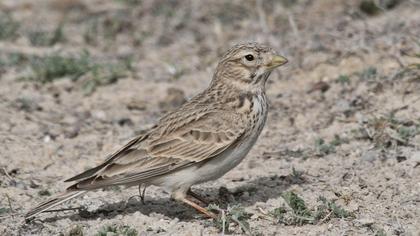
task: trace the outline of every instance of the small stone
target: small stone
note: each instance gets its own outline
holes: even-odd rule
[[[368,218],[363,218],[356,221],[363,226],[370,226],[374,224],[375,223],[374,219]]]
[[[47,135],[45,135],[43,139],[43,142],[46,143],[50,142],[51,140],[51,136]]]
[[[398,156],[396,156],[396,158],[398,162],[402,162],[407,160],[407,157],[400,155]]]
[[[322,91],[320,92],[324,93],[330,89],[330,85],[326,82],[324,81],[320,81],[312,85],[311,89],[307,92],[310,93],[311,93],[315,91]]]
[[[30,188],[39,188],[41,185],[34,180],[31,180],[30,183]]]
[[[104,121],[106,120],[106,113],[102,110],[96,110],[92,111],[92,117],[99,120]]]
[[[241,199],[247,199],[251,196],[250,195],[248,191],[245,191],[243,192],[241,197],[243,198]]]
[[[145,101],[139,100],[132,100],[126,105],[127,109],[132,110],[146,110],[147,106],[147,103]]]
[[[119,119],[117,123],[119,124],[117,125],[124,126],[134,126],[134,125],[133,121],[129,118],[124,117],[124,118]]]
[[[420,165],[420,151],[416,151],[418,152],[414,152],[411,156],[410,159],[410,163],[411,161],[414,165],[414,167],[416,167]]]
[[[375,150],[370,150],[368,151],[363,154],[362,154],[361,158],[365,161],[373,162],[374,161],[379,158],[379,151]]]

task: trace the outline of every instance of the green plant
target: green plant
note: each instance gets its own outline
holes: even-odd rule
[[[57,28],[52,32],[42,31],[34,31],[29,33],[28,36],[30,43],[34,46],[52,46],[59,42],[65,41],[65,37],[63,31],[63,24],[59,24]]]
[[[99,86],[115,83],[120,78],[126,76],[127,72],[128,71],[132,70],[131,58],[124,58],[121,62],[115,63],[97,63],[86,51],[77,56],[73,57],[68,57],[56,54],[50,55],[43,57],[30,58],[30,67],[32,68],[33,74],[27,77],[29,79],[46,83],[51,82],[57,79],[68,78],[73,80],[77,80],[81,77],[84,76],[82,87],[86,94],[90,94]]]
[[[367,68],[360,73],[360,78],[363,80],[369,80],[373,79],[377,76],[378,72],[377,74],[377,69],[374,67],[371,66]]]
[[[317,206],[315,211],[313,214],[314,217],[316,222],[328,220],[327,219],[327,218],[331,219],[332,218],[345,218],[352,217],[353,215],[340,206],[338,206],[335,202],[328,200],[324,197],[323,196],[319,196],[318,200],[321,204]]]
[[[251,215],[244,210],[241,206],[237,205],[232,206],[228,206],[226,211],[220,208],[220,207],[214,204],[210,204],[208,208],[210,210],[215,210],[219,212],[220,212],[218,218],[214,219],[213,222],[214,226],[219,229],[222,234],[226,233],[230,233],[229,226],[232,222],[238,224],[242,231],[249,235],[252,235],[252,233],[249,226],[248,219],[249,221]]]
[[[420,133],[420,123],[411,120],[407,120],[397,119],[392,112],[387,115],[377,116],[369,118],[365,124],[357,130],[353,132],[355,136],[362,139],[369,139],[374,143],[376,148],[382,148],[380,149],[388,148],[392,146],[394,147],[400,145],[406,145],[410,144],[411,139]]]
[[[84,235],[83,231],[83,227],[79,225],[75,225],[75,226],[71,228],[67,235],[70,236],[82,236]]]
[[[18,22],[13,19],[11,15],[3,13],[0,13],[0,40],[4,40],[11,39],[15,38],[17,36],[17,32],[20,26]]]
[[[375,232],[375,236],[387,236],[387,235],[384,229],[380,228]]]
[[[96,233],[96,236],[108,236],[112,235],[119,236],[136,236],[138,235],[138,231],[135,229],[125,225],[107,225],[103,227]]]
[[[90,57],[88,53],[84,53],[77,57],[66,57],[59,55],[49,55],[44,57],[32,58],[31,63],[31,67],[34,72],[33,79],[43,82],[50,82],[58,78],[69,76],[75,80],[92,69],[92,62]]]
[[[348,84],[346,85],[350,84],[350,77],[347,75],[341,75],[335,80],[339,83],[343,85],[346,84]]]
[[[322,223],[327,221],[333,218],[346,218],[353,217],[353,214],[347,211],[338,205],[334,202],[326,199],[325,197],[321,196],[318,199],[319,204],[312,211],[308,208],[304,200],[295,193],[290,191],[282,194],[282,197],[285,201],[288,207],[283,206],[276,208],[269,213],[270,216],[274,218],[277,222],[282,223],[286,225],[294,225],[313,224]]]
[[[45,190],[40,190],[38,193],[39,196],[51,196],[51,194],[48,190],[44,189]]]

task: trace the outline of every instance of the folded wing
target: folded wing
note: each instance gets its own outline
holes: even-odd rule
[[[194,118],[187,119],[180,125],[174,128],[170,124],[171,119],[167,118],[163,121],[169,124],[162,123],[143,136],[135,139],[130,142],[124,147],[112,155],[102,164],[70,179],[67,181],[74,181],[78,180],[79,182],[69,187],[69,190],[86,190],[99,188],[112,185],[131,184],[135,184],[148,181],[156,177],[164,175],[193,164],[211,159],[230,147],[234,146],[244,133],[246,126],[239,126],[245,122],[239,122],[242,117],[234,113],[231,114],[211,111]]]

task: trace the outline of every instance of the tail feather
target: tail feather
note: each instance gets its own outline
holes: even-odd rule
[[[66,192],[51,199],[42,203],[33,209],[28,212],[25,216],[26,220],[33,217],[56,206],[73,198],[85,193],[87,191],[69,191],[71,192]]]

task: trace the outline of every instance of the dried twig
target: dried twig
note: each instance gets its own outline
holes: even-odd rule
[[[327,220],[328,220],[329,216],[330,217],[333,212],[331,209],[328,214],[318,222],[318,224],[322,224],[323,223]]]
[[[300,41],[300,36],[297,26],[295,22],[294,16],[289,12],[288,15],[288,19],[289,23],[294,35],[296,38],[296,39]]]
[[[2,170],[4,174],[9,180],[14,180],[12,178],[8,173],[6,169],[6,168],[3,167]]]

